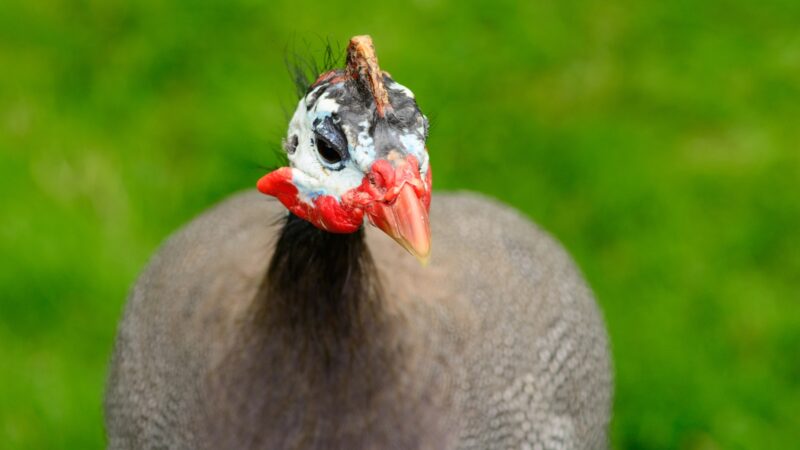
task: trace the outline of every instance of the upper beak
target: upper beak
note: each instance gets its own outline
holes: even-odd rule
[[[369,221],[396,241],[418,259],[423,266],[427,264],[430,255],[431,235],[428,211],[430,194],[430,172],[425,182],[421,178],[417,161],[414,157],[403,158],[390,154],[391,163],[386,160],[380,160],[372,165],[372,178],[376,184],[388,188],[382,199],[372,202],[367,206],[366,211]]]
[[[368,217],[371,223],[386,233],[418,259],[423,266],[427,265],[430,254],[430,246],[431,236],[428,212],[422,201],[417,195],[413,187],[409,184],[404,184],[393,203],[376,202],[372,204],[368,211]]]

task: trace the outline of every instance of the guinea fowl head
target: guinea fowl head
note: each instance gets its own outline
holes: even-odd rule
[[[258,180],[258,189],[264,194],[275,196],[293,214],[330,233],[354,233],[368,221],[388,234],[424,264],[430,254],[430,230],[428,217],[431,195],[431,174],[426,145],[428,122],[420,110],[411,91],[393,80],[388,73],[381,71],[370,36],[356,36],[350,40],[345,68],[329,71],[319,76],[299,103],[290,123],[284,145],[290,165],[271,172]]]

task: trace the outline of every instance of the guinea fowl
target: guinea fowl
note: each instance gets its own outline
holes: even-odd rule
[[[284,146],[291,166],[277,169],[258,180],[258,191],[278,199],[277,203],[256,192],[235,195],[189,223],[162,246],[131,291],[117,337],[104,401],[109,448],[306,449],[425,449],[606,448],[611,396],[610,363],[603,321],[591,293],[567,254],[551,237],[513,210],[483,196],[465,193],[431,195],[431,173],[426,144],[428,125],[411,92],[380,69],[369,36],[357,36],[349,42],[345,68],[324,73],[308,88],[291,120]]]

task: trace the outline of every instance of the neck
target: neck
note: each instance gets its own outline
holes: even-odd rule
[[[357,440],[371,436],[366,431],[352,435],[352,426],[383,416],[370,413],[376,410],[394,414],[395,401],[386,403],[376,394],[390,391],[398,384],[399,368],[406,360],[404,347],[397,337],[396,316],[387,314],[377,281],[377,272],[365,243],[363,230],[350,234],[332,234],[317,229],[309,223],[290,215],[280,232],[271,261],[246,321],[240,324],[236,337],[210,379],[215,395],[208,400],[211,413],[208,432],[214,448],[240,448],[245,445],[227,441],[231,429],[244,429],[243,436],[270,436],[277,443],[273,448],[294,448],[298,445],[284,440],[304,433],[323,440],[307,447],[332,448],[367,448]],[[220,420],[217,412],[220,408],[231,413]]]
[[[262,288],[264,302],[261,316],[273,330],[279,330],[296,345],[300,345],[318,356],[340,353],[344,344],[351,349],[373,330],[379,320],[380,292],[375,267],[365,242],[363,228],[352,234],[333,234],[319,229],[290,213],[280,233]]]
[[[430,448],[449,448],[450,430],[457,430],[448,413],[455,410],[454,382],[448,359],[462,346],[460,338],[429,341],[428,325],[437,325],[445,318],[421,316],[436,309],[408,310],[393,292],[379,290],[376,269],[365,243],[363,229],[349,235],[330,234],[290,215],[280,233],[261,288],[244,320],[236,324],[236,333],[223,351],[223,358],[210,370],[208,397],[203,399],[209,448],[241,448],[262,445],[266,448],[328,448],[332,449],[389,448],[403,449],[422,448],[427,441]]]

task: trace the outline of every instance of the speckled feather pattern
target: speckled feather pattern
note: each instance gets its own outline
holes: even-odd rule
[[[256,193],[240,193],[208,211],[174,234],[154,257],[131,292],[119,330],[109,376],[105,404],[109,448],[187,448],[554,449],[606,449],[612,387],[610,360],[603,321],[591,294],[567,254],[552,238],[514,211],[486,197],[464,193],[434,195],[431,210],[433,249],[430,265],[424,268],[385,235],[369,227],[365,236],[385,295],[373,304],[378,314],[366,339],[346,357],[352,362],[341,367],[322,375],[290,342],[268,327],[253,329],[252,312],[270,258],[284,210],[279,204]]]

